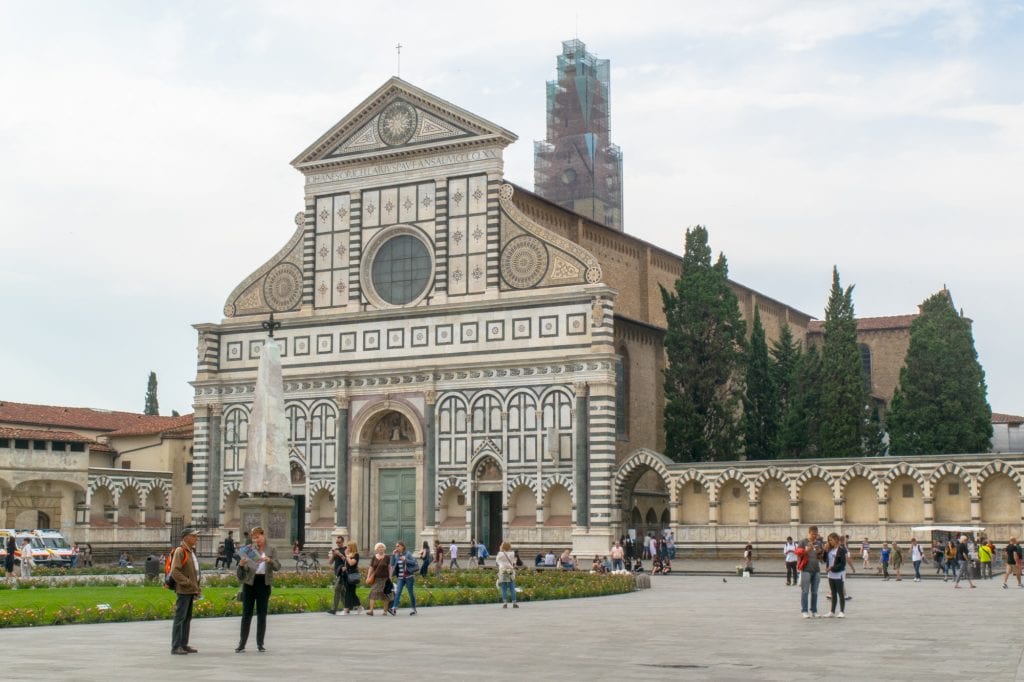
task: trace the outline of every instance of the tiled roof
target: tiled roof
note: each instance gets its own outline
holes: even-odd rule
[[[105,434],[110,437],[132,436],[158,434],[167,435],[168,432],[175,432],[186,428],[190,438],[192,432],[194,415],[190,414],[185,416],[175,417],[149,417],[145,420],[130,424],[124,427]]]
[[[919,315],[915,314],[904,315],[866,318],[859,318],[856,320],[857,324],[857,331],[873,331],[903,329],[909,329],[912,322]],[[824,330],[824,321],[818,320],[812,320],[808,325],[808,334],[821,334]]]
[[[108,445],[96,442],[91,442],[89,445],[89,451],[98,453],[100,452],[111,453],[115,453],[116,451]]]
[[[0,427],[0,438],[9,438],[35,440],[54,440],[58,441],[92,443],[92,439],[73,432],[31,429],[12,427]]]
[[[1020,424],[1024,423],[1024,416],[1019,416],[993,412],[991,416],[991,423],[996,424]]]
[[[191,423],[192,415],[181,417],[148,416],[143,414],[75,407],[52,406],[0,401],[0,423],[12,423],[39,426],[73,428],[96,431],[115,432],[119,435],[137,435],[154,434]]]
[[[194,435],[194,425],[191,419],[190,419],[189,423],[161,432],[164,439],[192,439]]]

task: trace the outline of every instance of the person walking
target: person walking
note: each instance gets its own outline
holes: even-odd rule
[[[356,541],[350,541],[345,548],[343,573],[338,579],[344,583],[344,613],[348,614],[354,609],[358,611],[360,604],[357,593],[357,589],[360,581],[358,547]]]
[[[391,557],[390,565],[392,578],[397,578],[394,600],[388,612],[391,616],[396,616],[403,590],[408,589],[411,608],[409,615],[413,615],[417,613],[414,588],[415,584],[415,573],[417,568],[415,559],[403,541],[398,541]]]
[[[890,576],[888,571],[890,562],[891,550],[887,542],[883,542],[880,552],[880,559],[882,570],[883,580],[886,581],[890,580]]]
[[[944,552],[944,562],[943,567],[944,581],[945,583],[948,579],[949,572],[953,572],[955,578],[956,576],[957,567],[956,558],[956,547],[952,539],[947,541]]]
[[[748,543],[745,547],[743,556],[744,560],[744,572],[753,577],[752,550],[752,544]],[[664,562],[662,562],[663,566]]]
[[[442,572],[444,557],[444,552],[439,540],[434,540],[434,555],[435,575],[440,576]]]
[[[954,588],[960,589],[959,582],[965,577],[972,588],[976,587],[970,576],[970,558],[966,535],[961,535],[957,544],[956,549],[957,573]]]
[[[982,540],[977,549],[980,567],[980,579],[992,579],[992,552],[987,541]]]
[[[923,551],[916,538],[912,538],[910,544],[910,554],[912,563],[913,563],[915,574],[914,582],[921,582],[921,577],[920,568],[923,558]]]
[[[340,535],[336,537],[336,546],[331,549],[328,555],[328,559],[331,563],[335,577],[333,587],[333,594],[332,607],[327,611],[332,615],[336,615],[339,605],[344,601],[346,564],[345,557],[346,547],[344,537]]]
[[[870,546],[869,538],[865,537],[862,544],[861,553],[863,563],[861,567],[865,570],[869,570]]]
[[[17,548],[15,536],[12,534],[7,536],[5,548],[6,554],[4,563],[5,575],[8,580],[14,578],[13,574],[15,555]]]
[[[198,654],[198,650],[189,645],[194,600],[201,596],[201,574],[195,548],[198,538],[198,532],[192,528],[188,527],[182,530],[180,546],[173,550],[170,567],[170,575],[176,595],[175,611],[172,626],[172,640],[171,653],[175,655]]]
[[[794,585],[798,584],[796,545],[791,536],[787,536],[783,550],[786,567],[786,586]]]
[[[260,527],[256,527],[251,530],[251,544],[240,549],[241,558],[238,569],[238,576],[242,583],[242,612],[239,643],[235,650],[236,654],[244,652],[250,630],[254,609],[257,617],[257,629],[256,636],[258,652],[266,651],[265,644],[268,604],[272,589],[274,571],[281,570],[281,564],[276,555],[276,550],[267,544],[264,530]]]
[[[225,568],[230,568],[236,559],[236,549],[235,540],[233,536],[233,531],[229,529],[227,537],[223,540],[224,550],[224,555],[226,559]]]
[[[386,614],[390,608],[386,597],[387,589],[386,589],[390,573],[390,560],[385,556],[386,546],[382,543],[377,542],[374,547],[374,554],[371,558],[367,574],[367,584],[371,587],[368,599],[368,616],[373,616],[376,603],[380,602]]]
[[[846,547],[840,540],[838,534],[830,533],[827,539],[826,558],[827,574],[831,598],[831,605],[830,612],[824,616],[827,618],[835,616],[839,618],[845,618],[845,576],[848,552]],[[840,610],[836,615],[837,605]]]
[[[515,577],[515,557],[511,552],[511,544],[505,540],[501,545],[495,560],[498,572],[497,584],[500,590],[503,608],[507,608],[510,602],[513,608],[519,608],[516,598]]]
[[[1006,567],[1002,587],[1007,590],[1007,581],[1011,574],[1015,576],[1017,581],[1018,587],[1022,587],[1020,566],[1022,561],[1021,548],[1017,541],[1016,537],[1011,537],[1007,545],[1004,550],[1005,554]]]
[[[26,536],[20,549],[20,570],[21,578],[30,578],[32,575],[32,570],[35,564],[32,554],[31,539]]]
[[[429,565],[432,560],[432,553],[430,549],[428,541],[424,540],[419,554],[420,566],[419,572],[420,576],[425,578],[427,575]]]
[[[797,567],[800,572],[801,598],[801,613],[803,618],[817,618],[817,595],[820,582],[820,565],[823,555],[823,546],[818,534],[818,526],[809,526],[807,539],[801,541],[795,551],[798,558],[798,563]]]
[[[449,550],[450,561],[449,562],[449,570],[460,568],[458,561],[458,548],[457,544],[455,540],[453,540],[450,545]]]
[[[894,571],[896,581],[901,581],[901,569],[903,558],[902,551],[896,541],[893,541],[891,549],[891,556],[890,561]]]

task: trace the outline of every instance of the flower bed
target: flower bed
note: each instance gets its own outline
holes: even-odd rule
[[[34,579],[1,585],[13,591],[31,590],[33,607],[0,609],[0,628],[50,625],[172,619],[174,607],[173,594],[154,585],[128,585],[109,582],[111,578],[91,577],[69,584]],[[589,597],[631,592],[635,587],[631,576],[595,575],[579,572],[523,571],[516,575],[520,601],[529,601]],[[500,601],[493,571],[459,571],[446,573],[439,577],[417,578],[417,606],[438,606],[491,603]],[[269,602],[269,612],[275,614],[323,611],[330,608],[333,597],[332,574],[280,574],[275,577],[274,593]],[[195,617],[220,617],[241,615],[241,604],[233,598],[238,588],[237,581],[227,576],[211,576],[204,584],[204,598],[194,604]],[[82,599],[76,600],[74,590],[52,588],[82,587]],[[361,584],[359,594],[365,606],[368,588]],[[112,604],[95,603],[100,599],[107,599]],[[14,599],[5,597],[8,604]]]

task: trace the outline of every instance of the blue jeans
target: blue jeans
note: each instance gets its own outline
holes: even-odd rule
[[[499,583],[501,594],[502,603],[510,602],[514,604],[516,601],[515,582],[513,581]]]
[[[801,597],[801,613],[808,613],[808,596],[810,596],[810,612],[817,614],[817,598],[820,581],[820,571],[810,572],[804,571],[800,573]]]
[[[619,571],[624,570],[623,559],[612,559],[612,571]]]
[[[397,610],[403,590],[408,587],[408,590],[412,611],[416,611],[416,603],[414,589],[415,577],[411,575],[409,577],[403,578],[399,578],[396,583],[395,596],[394,601],[392,606],[392,610]]]
[[[915,578],[919,580],[921,579],[920,567],[922,563],[920,559],[913,562],[915,574]]]

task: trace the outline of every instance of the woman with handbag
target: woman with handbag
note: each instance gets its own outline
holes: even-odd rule
[[[504,540],[495,559],[498,572],[497,585],[500,589],[503,608],[507,608],[510,601],[513,608],[519,608],[516,601],[515,572],[516,559],[511,550],[511,544]]]
[[[361,578],[358,565],[359,559],[358,547],[356,541],[350,541],[346,548],[344,565],[346,570],[339,576],[339,580],[344,580],[344,613],[349,614],[352,609],[359,609],[360,603],[357,594],[357,588]]]
[[[386,547],[383,543],[376,543],[374,547],[374,555],[371,559],[367,575],[367,583],[370,587],[369,600],[367,615],[373,616],[376,602],[381,602],[386,614],[389,604],[385,592],[385,588],[390,572],[390,558],[385,555]]]

